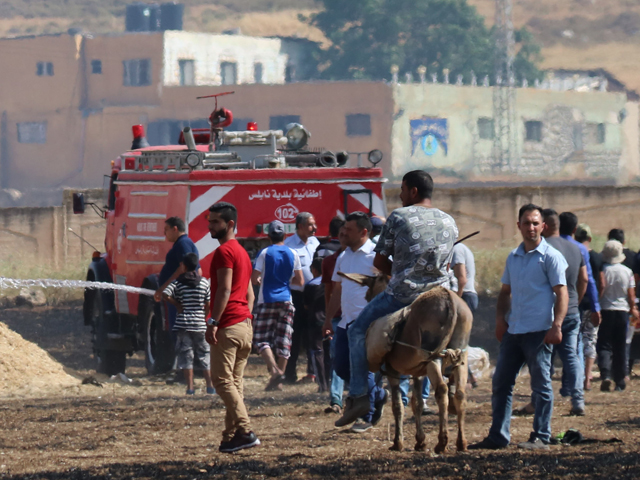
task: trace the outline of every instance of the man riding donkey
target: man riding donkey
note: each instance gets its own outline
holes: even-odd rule
[[[366,335],[369,327],[378,318],[394,313],[408,306],[423,293],[437,286],[449,287],[447,268],[458,233],[456,223],[450,215],[432,207],[431,200],[434,185],[431,176],[425,171],[416,170],[408,173],[403,177],[400,196],[403,207],[395,210],[389,217],[383,229],[375,251],[374,265],[381,273],[392,276],[386,290],[374,297],[350,326],[348,333],[350,356],[350,379],[349,394],[343,416],[335,422],[335,426],[344,426],[354,422],[370,410],[368,391],[369,364],[367,357]]]

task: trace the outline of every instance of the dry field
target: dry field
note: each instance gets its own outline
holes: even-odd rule
[[[128,373],[138,386],[105,383],[102,388],[92,385],[36,385],[27,378],[2,386],[0,405],[0,478],[62,479],[195,478],[409,478],[418,477],[433,478],[640,478],[640,416],[636,402],[640,379],[634,378],[626,392],[604,394],[596,390],[587,393],[588,416],[583,418],[568,417],[569,402],[557,398],[553,421],[554,434],[576,427],[587,437],[604,440],[616,437],[623,443],[598,443],[572,447],[556,446],[546,453],[523,452],[514,447],[498,452],[433,454],[437,424],[433,416],[426,417],[429,451],[420,454],[408,449],[400,453],[388,452],[394,422],[388,408],[379,426],[361,435],[332,427],[335,417],[322,413],[328,398],[317,393],[312,385],[293,386],[276,393],[263,392],[267,373],[257,357],[252,357],[246,373],[246,399],[255,431],[263,441],[260,447],[228,456],[216,452],[225,410],[217,396],[207,398],[200,390],[194,398],[185,398],[183,386],[166,384],[164,377],[144,377],[141,358],[133,357]],[[79,379],[92,374],[89,364],[90,347],[78,303],[49,307],[0,310],[0,320],[39,346]],[[487,432],[490,419],[490,379],[482,379],[478,388],[470,392],[466,431],[470,441],[480,440]],[[492,302],[484,302],[474,330],[475,343],[489,343]],[[532,418],[515,418],[511,424],[514,442],[527,440]],[[516,404],[525,403],[529,394],[526,377],[516,387]],[[407,446],[412,446],[413,425],[410,414],[406,421]],[[5,361],[18,360],[32,347],[23,346]],[[451,416],[451,433],[453,437],[455,421]],[[38,376],[38,367],[29,375]]]

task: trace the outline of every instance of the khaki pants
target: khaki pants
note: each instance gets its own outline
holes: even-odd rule
[[[246,320],[229,327],[218,329],[216,334],[217,344],[211,346],[211,370],[213,386],[224,403],[226,408],[225,427],[223,434],[223,441],[230,441],[237,430],[243,433],[250,432],[250,424],[248,414],[243,399],[243,376],[245,367],[251,351],[252,336],[253,334],[250,320]]]

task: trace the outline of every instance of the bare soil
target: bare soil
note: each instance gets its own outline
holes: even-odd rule
[[[600,393],[597,381],[594,390],[586,393],[587,417],[568,417],[570,403],[557,395],[553,420],[554,434],[576,427],[587,437],[602,440],[617,438],[622,443],[597,443],[578,446],[554,446],[547,452],[527,452],[512,446],[503,451],[458,453],[454,451],[456,420],[450,416],[450,450],[444,455],[433,454],[437,433],[437,418],[429,415],[425,421],[430,451],[417,453],[411,449],[415,430],[410,412],[405,420],[405,452],[389,452],[394,421],[388,408],[380,424],[362,435],[333,427],[336,416],[322,413],[328,403],[327,394],[318,394],[314,385],[296,385],[279,392],[264,392],[267,372],[258,357],[252,357],[246,372],[246,399],[253,426],[263,445],[231,455],[217,453],[225,411],[218,397],[204,395],[202,379],[197,379],[197,396],[187,398],[181,385],[166,385],[164,377],[146,377],[140,356],[131,358],[127,373],[139,386],[105,383],[102,387],[80,384],[80,379],[92,374],[89,335],[82,323],[80,304],[62,306],[30,309],[8,309],[0,311],[0,319],[33,343],[37,343],[78,378],[78,386],[55,386],[34,392],[0,392],[0,478],[63,479],[103,478],[108,479],[149,478],[173,479],[184,478],[410,478],[417,477],[434,478],[640,478],[640,416],[637,403],[640,380],[635,376],[625,392]],[[490,379],[485,377],[469,395],[466,431],[470,443],[485,437],[490,423]],[[475,331],[480,341],[489,344],[491,303],[483,302],[485,314],[478,317]],[[512,442],[526,441],[531,429],[532,417],[512,419]],[[514,400],[518,407],[529,399],[528,377],[519,378]]]

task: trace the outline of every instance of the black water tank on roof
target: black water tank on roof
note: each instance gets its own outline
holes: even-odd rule
[[[161,14],[161,30],[183,30],[183,24],[184,4],[172,2],[173,3],[165,3],[160,6]]]
[[[150,16],[150,31],[161,31],[161,9],[159,4],[149,4]]]
[[[157,4],[149,4],[137,2],[127,5],[126,10],[126,14],[125,25],[126,31],[135,32],[155,31],[160,30],[160,6]]]

